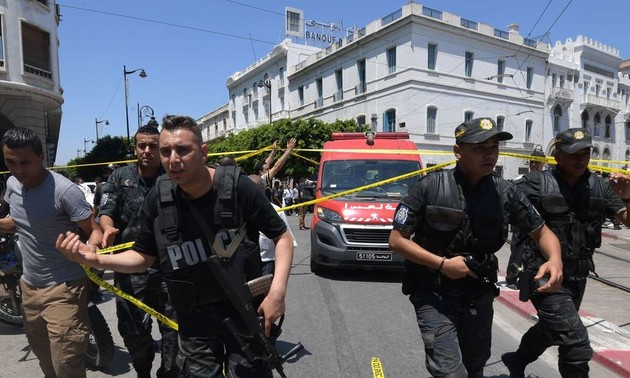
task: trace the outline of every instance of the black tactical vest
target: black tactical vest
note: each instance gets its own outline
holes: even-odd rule
[[[237,283],[244,283],[261,275],[260,253],[257,241],[253,242],[247,237],[246,226],[237,199],[237,185],[241,170],[234,166],[216,166],[212,190],[216,200],[212,208],[198,210],[202,213],[213,210],[212,220],[208,224],[220,225],[220,231],[213,232],[213,240],[208,240],[202,231],[192,240],[183,240],[181,227],[183,216],[189,219],[193,217],[189,208],[192,204],[184,198],[177,187],[166,175],[160,176],[156,184],[159,198],[158,215],[154,222],[154,233],[158,247],[160,259],[160,268],[163,274],[173,306],[177,312],[190,312],[197,305],[225,301],[227,298],[207,265],[207,257],[214,253],[220,256],[222,265]],[[233,254],[227,253],[233,249]]]
[[[467,213],[466,202],[462,188],[457,183],[451,169],[427,175],[423,180],[430,190],[422,224],[414,236],[414,241],[427,250],[435,254],[448,257],[472,255],[475,259],[482,261],[489,254],[496,252],[504,243],[507,236],[507,229],[505,225],[499,176],[494,175],[490,177],[496,189],[496,197],[492,198],[492,203],[474,204],[484,211],[475,214],[477,218],[472,222]],[[472,279],[452,280],[443,276],[438,280],[439,275],[437,270],[406,260],[407,273],[413,285],[429,286],[434,287],[439,285],[442,291],[449,292],[459,296],[464,296],[467,289],[459,286],[477,285]],[[410,291],[403,287],[403,291]]]
[[[551,169],[541,173],[541,186],[540,190],[541,196],[536,208],[544,218],[547,225],[556,235],[561,243],[563,260],[590,259],[595,249],[601,245],[601,228],[603,219],[606,213],[606,200],[604,196],[604,189],[601,182],[596,175],[591,174],[588,180],[579,183],[580,187],[576,187],[576,203],[572,206],[567,204]]]

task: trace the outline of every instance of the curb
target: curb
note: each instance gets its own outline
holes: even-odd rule
[[[586,312],[580,311],[579,313],[583,323],[589,330],[589,336],[594,353],[592,360],[621,376],[630,377],[630,332],[618,327],[615,325]],[[497,300],[522,316],[530,320],[537,321],[537,313],[531,302],[523,302],[518,299],[519,292],[500,285],[500,294],[497,298]],[[499,276],[499,282],[504,281],[504,277]]]
[[[630,242],[630,237],[624,236],[619,235],[611,233],[604,231],[602,231],[602,236],[604,237],[613,239],[617,240],[621,240]]]

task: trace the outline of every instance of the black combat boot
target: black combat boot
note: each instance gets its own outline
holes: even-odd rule
[[[509,370],[510,378],[524,378],[524,371],[527,364],[523,358],[516,352],[510,352],[502,355],[501,358],[504,364]]]

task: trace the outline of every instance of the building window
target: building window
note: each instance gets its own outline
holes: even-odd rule
[[[630,121],[625,123],[625,138],[626,142],[630,141]],[[627,158],[626,160],[628,160]]]
[[[284,69],[285,68],[281,67],[279,69],[278,80],[279,78],[278,83],[279,87],[283,87],[284,85]]]
[[[304,106],[304,86],[299,86],[298,88],[299,104],[300,106]]]
[[[384,113],[383,131],[386,132],[393,132],[397,130],[395,130],[396,120],[396,113],[394,109],[390,109]]]
[[[437,107],[432,106],[427,108],[427,133],[431,134],[435,134],[436,132],[437,111]]]
[[[391,74],[396,72],[396,49],[394,46],[393,48],[387,49],[387,51],[386,56],[387,54],[388,73]]]
[[[562,110],[560,106],[556,105],[553,112],[553,131],[555,132],[559,132],[560,130],[560,123],[562,115]]]
[[[438,47],[437,44],[430,44],[432,43],[428,44],[428,59],[427,66],[428,64],[428,69],[433,70],[437,69],[436,68],[437,56],[437,51]]]
[[[500,131],[504,131],[505,117],[503,116],[497,116],[496,122],[497,124],[497,130]]]
[[[334,97],[334,101],[341,101],[343,98],[343,79],[342,70],[340,69],[335,71],[336,88],[337,90],[333,97]]]
[[[559,86],[560,88],[564,88],[565,86],[565,79],[564,75],[560,75]]]
[[[3,33],[2,27],[3,29],[3,19],[1,13],[0,15],[0,68],[5,67],[4,54],[4,48]]]
[[[533,67],[529,67],[527,68],[526,87],[529,89],[531,89],[533,83],[534,71]]]
[[[582,124],[582,128],[589,129],[590,131],[589,122],[589,114],[587,110],[584,110],[581,115]]]
[[[464,122],[467,122],[473,119],[474,115],[474,112],[470,111],[466,111],[464,117]]]
[[[557,74],[553,73],[555,74],[552,74],[552,87],[556,87],[557,78]]]
[[[498,60],[497,69],[497,82],[499,83],[503,83],[503,78],[505,74],[506,63],[505,60]]]
[[[607,115],[605,119],[605,124],[604,137],[607,138],[611,138],[611,125],[612,121],[610,115]]]
[[[50,56],[50,37],[49,33],[23,22],[21,26],[22,32],[22,45],[24,65],[24,72],[25,72],[50,79],[52,78]]]
[[[472,52],[466,52],[465,55],[465,74],[468,78],[472,76],[473,65],[474,61],[474,53]]]
[[[533,122],[532,120],[526,120],[525,125],[525,142],[527,142],[527,143],[531,142],[531,134],[532,130]]]
[[[316,108],[322,107],[323,105],[323,79],[319,77],[316,81],[317,97],[316,104]]]
[[[356,119],[357,125],[361,126],[366,125],[366,116],[364,115],[358,115]]]
[[[358,86],[357,84],[356,88],[356,94],[362,94],[366,92],[366,61],[364,59],[357,61]]]
[[[600,136],[601,118],[600,114],[598,113],[596,113],[594,117],[593,136],[598,137]]]

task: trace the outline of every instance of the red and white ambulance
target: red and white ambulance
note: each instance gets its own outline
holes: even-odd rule
[[[343,268],[402,268],[404,259],[390,251],[388,242],[395,210],[401,197],[406,194],[408,189],[420,176],[415,177],[352,193],[315,204],[311,227],[311,256],[310,261],[311,271],[316,272],[328,267]],[[315,197],[321,198],[422,169],[422,164],[419,153],[408,153],[417,150],[416,144],[409,139],[409,134],[405,132],[391,132],[369,133],[333,133],[331,140],[325,143],[320,162]]]

